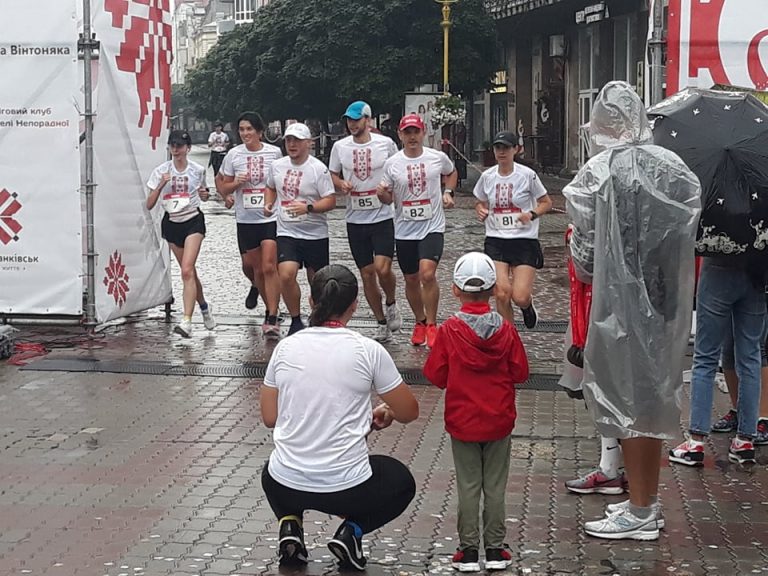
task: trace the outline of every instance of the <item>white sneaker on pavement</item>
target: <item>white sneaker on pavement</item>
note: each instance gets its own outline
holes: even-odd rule
[[[628,539],[646,541],[659,539],[659,530],[655,514],[651,513],[647,518],[638,518],[627,508],[613,513],[609,513],[604,519],[584,523],[584,527],[587,534],[594,537],[606,539]]]
[[[212,310],[210,304],[209,304],[206,310],[201,312],[203,317],[203,321],[204,325],[207,330],[213,330],[216,326],[216,322],[212,314]]]
[[[390,340],[392,335],[390,329],[387,324],[378,324],[375,335],[374,334],[374,339],[379,342],[386,342]]]
[[[630,505],[630,500],[628,499],[619,503],[609,504],[606,507],[607,513],[611,514],[617,512],[624,510],[628,510]],[[660,530],[665,528],[665,521],[661,512],[661,505],[657,502],[651,505],[651,507],[656,517],[657,524],[659,529]]]
[[[192,330],[192,324],[191,320],[187,319],[182,319],[174,328],[174,332],[180,335],[185,338],[191,338]]]
[[[393,303],[393,304],[385,306],[385,316],[387,321],[387,325],[390,331],[395,332],[399,331],[402,326],[402,319],[397,303]]]

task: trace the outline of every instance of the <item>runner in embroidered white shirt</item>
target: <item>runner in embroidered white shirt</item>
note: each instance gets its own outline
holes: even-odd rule
[[[214,132],[211,132],[208,139],[208,146],[211,150],[210,160],[209,164],[213,167],[214,176],[218,175],[222,162],[227,152],[230,142],[228,134],[223,131],[223,125],[218,121],[214,126]]]
[[[454,207],[453,191],[459,179],[453,163],[445,153],[424,147],[425,127],[418,114],[408,114],[400,120],[399,135],[405,147],[385,163],[383,179],[376,190],[383,203],[395,203],[395,235],[399,266],[404,274],[407,298],[416,320],[411,342],[415,346],[426,344],[431,347],[437,335],[437,313],[439,301],[439,287],[436,277],[437,266],[442,256],[445,225],[444,208]],[[444,181],[445,187],[441,193],[441,185]]]
[[[261,391],[261,412],[264,425],[273,429],[274,449],[262,471],[262,486],[270,506],[278,520],[280,564],[307,564],[308,556],[304,542],[303,515],[306,510],[314,510],[344,518],[328,546],[341,563],[362,570],[367,562],[362,549],[362,537],[400,515],[415,495],[415,483],[409,469],[390,456],[369,454],[366,438],[371,431],[386,428],[395,420],[404,424],[418,418],[418,404],[386,350],[378,343],[346,328],[357,307],[358,284],[354,274],[344,266],[330,265],[318,271],[311,284],[312,310],[309,328],[278,343],[270,360]],[[373,391],[385,402],[371,409]]]
[[[335,208],[336,200],[333,184],[329,171],[321,161],[310,155],[312,144],[311,132],[305,124],[295,122],[286,129],[284,141],[288,156],[273,162],[267,180],[265,215],[277,214],[278,271],[284,300],[292,319],[289,335],[304,328],[300,313],[301,291],[297,281],[298,271],[302,266],[306,267],[307,280],[311,283],[316,271],[329,264],[328,222],[325,213]]]
[[[241,255],[243,272],[252,284],[246,300],[246,308],[256,308],[258,295],[262,294],[266,306],[264,322],[262,326],[263,335],[268,339],[278,339],[280,335],[277,318],[280,295],[280,284],[277,269],[276,218],[274,214],[267,216],[264,212],[267,179],[272,163],[282,157],[281,149],[261,141],[264,130],[264,123],[260,115],[254,112],[244,112],[238,119],[238,132],[243,143],[227,153],[216,181],[218,190],[228,208],[234,205],[236,214],[238,247]]]
[[[485,171],[477,182],[473,192],[478,201],[475,208],[479,218],[486,225],[485,253],[494,260],[497,270],[497,292],[495,297],[498,311],[508,321],[513,322],[512,301],[521,308],[525,325],[530,329],[535,328],[538,318],[532,297],[536,270],[543,267],[543,255],[538,238],[539,228],[538,218],[548,212],[552,206],[552,202],[536,172],[513,161],[519,150],[517,135],[510,131],[502,131],[496,135],[493,146],[497,165]]]
[[[147,182],[149,192],[146,202],[147,209],[151,211],[160,200],[165,212],[161,225],[162,236],[166,239],[181,269],[183,284],[183,320],[175,326],[174,331],[187,339],[191,337],[192,329],[191,317],[194,311],[195,300],[199,303],[205,326],[208,330],[212,330],[216,324],[211,312],[211,308],[205,301],[203,290],[195,269],[195,265],[206,230],[204,217],[199,208],[201,200],[208,201],[209,193],[205,183],[205,167],[186,159],[191,148],[191,138],[186,131],[175,130],[169,133],[168,145],[172,160],[163,163],[154,170]]]
[[[349,105],[343,117],[351,135],[336,142],[331,151],[329,166],[336,190],[347,197],[346,219],[349,244],[355,262],[360,271],[365,296],[378,323],[375,339],[381,342],[388,341],[392,332],[400,329],[402,322],[395,298],[396,281],[392,268],[395,247],[394,242],[393,209],[391,205],[382,203],[376,192],[376,187],[382,178],[384,165],[387,159],[397,153],[397,147],[393,140],[380,134],[372,133],[369,124],[372,114],[370,106],[361,100]],[[386,311],[382,305],[382,289],[386,300]]]

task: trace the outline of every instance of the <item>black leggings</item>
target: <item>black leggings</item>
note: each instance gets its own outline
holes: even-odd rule
[[[354,487],[337,492],[319,493],[296,490],[280,484],[269,474],[267,461],[262,472],[262,486],[271,507],[278,519],[290,515],[302,517],[305,510],[313,510],[345,518],[357,524],[364,533],[369,533],[396,518],[403,512],[415,496],[415,481],[407,467],[396,459],[381,455],[374,455],[369,457],[373,474],[368,480]]]

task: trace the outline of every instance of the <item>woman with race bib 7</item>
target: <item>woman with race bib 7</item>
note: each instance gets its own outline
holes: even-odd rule
[[[517,135],[510,131],[502,131],[494,137],[493,147],[497,165],[485,171],[476,184],[473,193],[477,200],[475,209],[480,221],[486,224],[485,253],[494,260],[497,272],[497,284],[496,303],[498,312],[509,322],[514,322],[513,302],[521,309],[525,326],[530,329],[534,328],[538,320],[532,297],[532,291],[536,270],[543,268],[543,255],[538,238],[539,228],[538,218],[550,211],[553,203],[536,173],[523,165],[515,163],[514,159],[519,150]]]
[[[172,159],[161,164],[153,171],[147,183],[149,194],[146,201],[147,210],[152,210],[160,199],[165,212],[161,226],[162,235],[167,241],[180,267],[183,284],[183,319],[175,326],[174,331],[183,337],[190,338],[192,331],[191,319],[196,300],[200,307],[206,329],[211,330],[216,326],[210,307],[205,300],[202,287],[195,268],[196,262],[206,230],[204,215],[200,209],[200,202],[208,200],[209,194],[206,184],[206,168],[187,159],[191,146],[191,138],[188,132],[176,129],[169,134],[168,145]]]

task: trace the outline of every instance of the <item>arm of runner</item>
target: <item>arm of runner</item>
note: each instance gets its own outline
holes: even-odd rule
[[[146,201],[146,206],[148,210],[153,209],[157,202],[162,190],[171,178],[170,172],[165,172],[161,173],[156,171],[152,175],[148,183],[148,187],[151,189]]]
[[[277,193],[275,189],[271,187],[267,186],[265,190],[265,205],[263,211],[265,216],[270,217],[274,212],[274,205],[276,201],[277,197]]]
[[[533,212],[535,212],[537,218],[549,212],[552,207],[552,201],[548,194],[545,195],[537,199],[537,204]],[[533,220],[531,212],[525,212],[520,214],[519,221],[524,224],[528,223]]]
[[[312,213],[322,213],[330,211],[334,209],[336,205],[336,198],[333,194],[320,199],[312,204]],[[298,215],[308,214],[309,212],[308,208],[309,204],[305,202],[298,201],[294,201],[289,205],[289,209]]]
[[[344,180],[338,173],[331,171],[331,177],[336,191],[344,195],[348,194],[354,190],[354,186],[351,182]]]
[[[475,210],[480,222],[485,222],[489,214],[488,202],[478,201],[475,205]]]
[[[454,191],[458,183],[458,172],[454,169],[451,173],[443,177],[443,181],[446,192],[443,193],[443,204],[445,208],[453,208],[455,204],[453,195],[446,191],[449,190]]]
[[[411,422],[417,418],[419,414],[419,409],[418,402],[408,386],[403,381],[399,385],[390,391],[380,395],[381,399],[387,404],[388,410],[392,412],[392,418],[398,422],[405,424]]]

